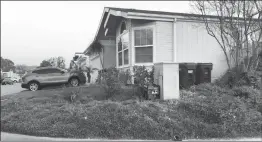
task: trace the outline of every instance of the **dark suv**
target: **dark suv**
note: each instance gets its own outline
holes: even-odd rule
[[[35,91],[40,89],[45,86],[50,85],[66,84],[68,83],[72,86],[78,86],[81,84],[85,84],[86,82],[86,78],[83,72],[79,71],[71,71],[69,72],[63,69],[55,67],[40,67],[26,73],[22,78],[22,82],[21,86],[22,88],[26,88],[32,91]]]

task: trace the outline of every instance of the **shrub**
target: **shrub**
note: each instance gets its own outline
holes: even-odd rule
[[[116,68],[112,67],[105,70],[106,71],[101,72],[101,78],[102,76],[101,83],[101,84],[103,88],[107,94],[107,98],[109,98],[113,96],[115,94],[119,94],[121,91],[121,83],[119,79],[119,72]]]
[[[144,66],[135,66],[133,67],[134,77],[134,84],[136,85],[135,87],[136,93],[138,96],[140,100],[141,101],[143,97],[144,91],[144,87],[149,85],[152,84],[153,84],[154,78],[153,79],[154,73],[153,75],[154,71],[154,67],[153,66],[151,71],[150,71]]]
[[[127,71],[120,71],[119,74],[119,79],[122,84],[127,85],[129,80],[130,82],[131,80],[131,75],[130,70],[125,70]]]
[[[251,86],[257,89],[260,89],[261,85],[261,73],[258,71],[240,72],[238,78],[237,72],[235,68],[231,69],[233,70],[229,70],[223,75],[218,79],[215,82],[215,84],[222,87],[226,87],[233,88],[235,86],[243,86],[243,85],[247,86]]]
[[[203,84],[193,87],[188,90],[181,91],[181,97],[182,101],[178,105],[179,110],[190,118],[194,118],[194,121],[204,122],[208,127],[213,125],[217,125],[219,129],[218,131],[224,137],[230,137],[230,135],[235,136],[233,137],[256,135],[261,133],[261,129],[262,117],[260,110],[262,101],[261,96],[259,90],[252,88],[254,87],[247,86],[235,87],[232,89],[228,89],[220,87],[214,84]],[[208,130],[203,130],[207,135]],[[220,134],[215,133],[213,134],[219,136]]]
[[[151,83],[152,84],[154,80],[153,77],[154,68],[153,67],[151,71],[148,71],[145,66],[135,66],[133,67],[134,75],[134,83],[142,87],[145,85],[147,85]]]

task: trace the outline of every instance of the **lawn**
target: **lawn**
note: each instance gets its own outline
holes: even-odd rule
[[[182,96],[180,101],[175,100],[165,101],[155,100],[157,101],[144,101],[140,102],[133,93],[133,90],[129,88],[124,89],[120,95],[116,95],[105,101],[106,95],[99,86],[83,87],[73,103],[69,97],[72,91],[76,91],[78,88],[68,88],[52,90],[45,90],[34,92],[22,92],[16,95],[3,96],[1,106],[1,131],[38,136],[76,138],[90,138],[94,139],[98,138],[115,139],[162,139],[160,140],[170,139],[171,134],[180,135],[183,139],[198,138],[229,138],[242,137],[261,136],[262,119],[261,110],[259,111],[260,98],[256,98],[260,91],[247,87],[241,90],[241,88],[236,88],[229,90],[208,84],[198,86],[193,90],[181,91]],[[244,99],[240,97],[235,97],[235,93],[241,94],[241,91],[247,93],[250,99]],[[233,107],[228,111],[229,106]]]

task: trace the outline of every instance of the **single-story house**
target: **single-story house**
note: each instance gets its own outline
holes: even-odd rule
[[[144,65],[149,67],[156,63],[162,62],[179,63],[187,62],[196,63],[213,63],[212,80],[213,80],[221,76],[227,69],[226,59],[216,40],[207,33],[204,23],[192,17],[196,17],[201,15],[167,12],[142,10],[118,8],[109,7],[105,7],[102,16],[97,32],[94,39],[83,53],[90,56],[90,66],[100,69],[102,68],[100,59],[104,65],[104,68],[112,67],[116,67],[120,69],[128,69],[132,70],[132,67],[136,65]],[[90,48],[95,41],[98,41],[105,47],[101,55],[97,54],[93,54],[90,52]],[[97,73],[93,73],[91,81],[94,82],[97,75]]]

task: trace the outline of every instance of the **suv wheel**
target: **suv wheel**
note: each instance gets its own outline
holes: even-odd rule
[[[31,91],[35,91],[39,90],[39,84],[36,82],[33,82],[29,83],[28,87],[29,85],[29,90]]]
[[[71,86],[75,87],[79,86],[79,80],[76,78],[72,78],[72,80],[71,78],[69,82]]]

